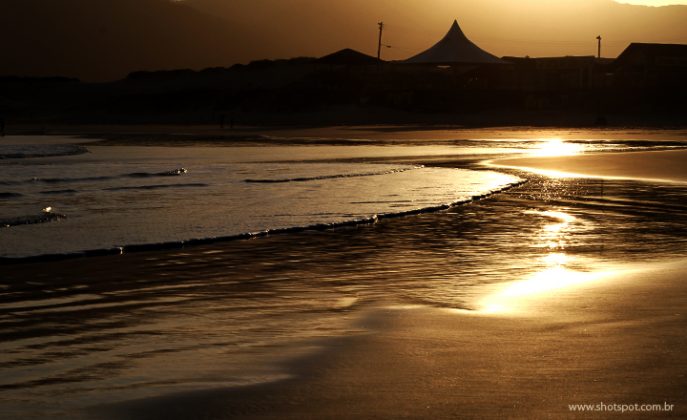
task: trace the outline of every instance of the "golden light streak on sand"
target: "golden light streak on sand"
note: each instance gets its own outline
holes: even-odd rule
[[[568,268],[574,264],[580,265],[578,259],[565,253],[565,238],[571,230],[576,229],[573,225],[580,222],[576,217],[561,210],[553,210],[541,211],[531,210],[527,213],[536,214],[551,220],[541,228],[540,233],[532,239],[535,246],[549,249],[549,253],[542,257],[540,262],[545,268],[533,274],[527,278],[502,285],[482,299],[477,303],[478,313],[489,315],[517,314],[527,310],[529,304],[534,300],[541,300],[577,287],[598,281],[617,273],[613,270],[603,269],[592,269],[588,271],[573,270]]]
[[[498,314],[515,314],[524,312],[533,300],[547,299],[547,297],[590,284],[618,274],[617,270],[609,270],[585,272],[571,270],[562,265],[554,264],[554,266],[537,273],[527,279],[507,284],[501,289],[486,297],[478,303],[478,313],[491,315]]]
[[[486,161],[482,164],[492,168],[505,168],[521,170],[556,178],[588,178],[641,180],[645,181],[671,183],[687,183],[687,150],[632,152],[614,153],[599,153],[552,157],[547,156],[515,158]]]

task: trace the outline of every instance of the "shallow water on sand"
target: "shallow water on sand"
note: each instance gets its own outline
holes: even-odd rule
[[[96,251],[115,253],[128,251],[130,247],[144,245],[169,246],[191,240],[206,240],[259,232],[319,225],[323,227],[356,222],[371,222],[373,217],[415,211],[425,211],[437,206],[466,201],[498,191],[520,181],[517,177],[490,171],[473,171],[451,168],[434,168],[404,164],[336,162],[263,162],[268,159],[301,159],[305,155],[322,159],[335,159],[350,156],[350,149],[345,147],[328,147],[324,150],[291,146],[268,149],[180,147],[89,147],[90,153],[80,153],[82,147],[62,144],[23,145],[29,157],[9,159],[2,163],[3,176],[0,182],[0,257],[14,258]],[[390,151],[401,154],[408,148],[398,147]]]
[[[687,185],[665,185],[632,181],[584,179],[552,179],[536,175],[512,172],[530,180],[527,184],[478,202],[445,211],[320,232],[305,232],[167,251],[4,266],[0,288],[0,330],[2,334],[0,372],[0,406],[8,417],[76,416],[78,409],[103,403],[197,389],[218,388],[280,379],[291,374],[279,361],[307,353],[318,346],[317,339],[364,332],[354,323],[366,306],[420,304],[473,311],[484,286],[516,280],[553,268],[585,273],[616,262],[660,259],[687,255]]]

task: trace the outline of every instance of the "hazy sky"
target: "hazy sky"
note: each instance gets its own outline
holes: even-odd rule
[[[647,7],[679,2],[687,4],[687,0],[623,0],[645,6],[621,4],[612,0],[185,0],[176,2],[162,0],[0,0],[0,50],[3,54],[0,64],[0,75],[68,75],[90,80],[109,80],[125,76],[129,71],[186,68],[224,67],[256,60],[304,56],[319,57],[344,48],[352,48],[371,55],[376,54],[379,21],[385,22],[384,43],[392,47],[383,49],[383,59],[400,60],[415,55],[436,43],[457,19],[466,35],[482,48],[497,56],[535,56],[596,55],[598,34],[603,37],[602,56],[617,57],[631,42],[687,44],[687,6]]]

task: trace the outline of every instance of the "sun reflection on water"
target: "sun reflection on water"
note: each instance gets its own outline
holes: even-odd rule
[[[567,243],[567,238],[574,232],[582,228],[583,222],[570,214],[563,211],[556,211],[550,210],[546,211],[528,210],[525,214],[536,215],[552,220],[551,222],[543,226],[537,236],[538,242],[535,242],[534,247],[546,248],[552,251],[557,250],[565,250]]]
[[[584,148],[582,145],[573,143],[566,142],[559,138],[553,138],[549,139],[545,139],[540,143],[537,144],[531,154],[531,155],[544,157],[545,156],[566,156],[575,155],[581,153]]]
[[[569,269],[562,265],[555,265],[537,273],[528,279],[511,283],[495,293],[486,297],[480,304],[480,313],[489,314],[497,314],[514,313],[526,305],[528,300],[535,299],[541,299],[556,293],[597,281],[610,275],[610,271],[582,272]]]
[[[565,252],[566,244],[566,238],[574,231],[579,229],[585,223],[562,209],[555,211],[551,210],[547,211],[530,210],[525,213],[538,215],[550,221],[541,227],[538,235],[534,236],[534,247],[546,249],[547,253],[536,262],[543,267],[526,279],[506,284],[479,302],[479,312],[483,314],[502,314],[519,312],[531,299],[543,299],[564,291],[596,281],[611,274],[611,271],[589,271],[570,268],[582,266],[580,259]]]

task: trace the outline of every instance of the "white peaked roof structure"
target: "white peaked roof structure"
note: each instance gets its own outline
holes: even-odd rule
[[[456,19],[445,37],[432,47],[425,51],[404,61],[405,63],[418,64],[498,64],[505,63],[501,59],[481,49],[466,37]]]

